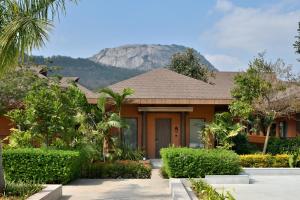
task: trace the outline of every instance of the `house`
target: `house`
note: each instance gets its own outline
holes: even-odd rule
[[[199,131],[203,128],[204,123],[212,121],[215,113],[227,111],[229,105],[233,100],[230,92],[234,85],[234,78],[238,72],[215,72],[215,77],[211,77],[208,83],[185,76],[164,68],[160,68],[128,79],[109,86],[107,86],[116,92],[120,92],[125,88],[130,88],[134,89],[135,93],[127,99],[121,109],[121,115],[127,122],[130,128],[122,131],[122,140],[133,148],[140,148],[146,151],[147,157],[152,158],[159,157],[159,150],[163,147],[171,145],[193,147],[202,147],[199,137]],[[299,136],[300,132],[300,115],[296,114],[289,118],[279,118],[273,123],[271,135],[286,138]],[[65,77],[61,79],[61,87],[67,87],[70,81],[74,82],[81,91],[86,95],[87,99],[90,104],[96,104],[98,99],[99,95],[91,91],[78,83],[78,77]],[[8,134],[11,126],[7,118],[0,117],[0,136],[4,136]],[[259,133],[255,133],[248,136],[250,142],[260,144],[264,142],[265,136]]]

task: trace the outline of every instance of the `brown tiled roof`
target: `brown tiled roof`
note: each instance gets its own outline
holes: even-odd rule
[[[135,93],[129,98],[133,99],[137,98],[142,99],[206,99],[212,100],[217,99],[231,99],[230,91],[233,85],[233,78],[236,73],[230,72],[216,72],[215,79],[209,80],[214,84],[211,84],[185,76],[164,68],[160,68],[134,77],[117,83],[108,87],[119,93],[123,88],[130,88],[134,89]]]

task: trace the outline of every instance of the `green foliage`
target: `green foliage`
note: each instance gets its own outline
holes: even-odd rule
[[[25,199],[34,194],[42,190],[43,188],[43,186],[39,184],[31,183],[13,182],[6,182],[4,194],[3,193],[4,198],[11,198],[15,197],[16,198]]]
[[[64,184],[68,182],[77,178],[80,173],[80,168],[81,160],[79,152],[71,151],[54,150],[36,149],[9,149],[3,151],[3,163],[5,174],[5,176],[8,181],[19,182],[25,182],[48,183],[60,183]]]
[[[231,193],[227,191],[226,194],[222,193],[218,193],[213,187],[208,184],[203,180],[197,180],[191,179],[192,188],[195,192],[199,199],[204,200],[235,200],[235,199],[231,194]]]
[[[289,155],[285,154],[279,154],[274,156],[269,154],[250,154],[246,155],[241,155],[240,157],[241,165],[244,167],[264,168],[270,168],[275,167],[273,168],[280,167],[289,167]]]
[[[34,87],[38,88],[39,87],[44,86],[48,83],[45,79],[41,79],[35,74],[30,70],[21,68],[23,69],[21,69],[16,70],[12,71],[6,73],[5,76],[0,76],[0,114],[2,114],[13,108],[20,107],[22,101],[30,90]]]
[[[291,168],[298,167],[300,164],[299,156],[300,154],[300,149],[296,150],[298,151],[294,151],[290,156],[289,154],[289,165]]]
[[[26,54],[30,54],[33,49],[42,47],[48,38],[48,34],[53,25],[52,26],[52,21],[55,15],[58,15],[59,12],[65,12],[65,0],[40,0],[36,1],[26,0],[21,0],[17,1],[1,1],[0,44],[0,72],[16,66],[20,60],[23,61]]]
[[[160,151],[165,169],[165,170],[169,177],[203,177],[206,175],[219,175],[238,174],[241,170],[239,162],[239,156],[236,154],[234,152],[220,149],[215,149],[211,150],[203,149],[177,148],[169,147],[171,148],[165,148]]]
[[[298,151],[299,148],[300,150],[300,137],[290,138],[284,139],[273,137],[271,139],[270,137],[268,148],[268,153],[275,155],[276,154],[291,154],[294,152]]]
[[[185,52],[181,53],[177,53],[172,56],[170,65],[168,66],[171,70],[189,77],[207,82],[208,82],[210,77],[214,74],[209,70],[207,66],[202,63],[195,50],[191,48],[188,48]]]
[[[228,149],[231,149],[234,145],[233,141],[232,143],[232,138],[236,137],[237,135],[243,131],[244,127],[240,123],[236,123],[230,113],[226,112],[222,113],[215,114],[215,118],[213,122],[206,125],[201,135],[202,139],[206,144],[210,139],[210,137],[212,137],[216,140],[218,149],[219,148]],[[205,145],[209,147],[209,144]]]
[[[99,162],[88,165],[83,168],[81,177],[84,178],[140,178],[142,179],[151,177],[151,167],[138,162],[130,161],[127,161],[123,162],[107,162],[103,163]]]
[[[71,86],[64,90],[59,86],[55,84],[52,84],[48,87],[43,87],[35,88],[26,95],[24,102],[24,109],[16,109],[8,112],[8,116],[16,123],[19,129],[18,133],[22,133],[23,130],[25,135],[31,133],[31,141],[35,143],[40,142],[42,137],[43,142],[47,147],[49,146],[59,144],[59,149],[63,146],[66,148],[74,147],[79,138],[83,137],[81,133],[75,127],[79,124],[76,120],[76,115],[82,112],[86,112],[87,106],[87,101],[84,94],[79,89],[74,86]],[[16,132],[11,136],[14,137]],[[58,142],[55,140],[61,140]]]
[[[298,25],[299,28],[297,29],[298,33],[298,35],[296,36],[296,40],[297,39],[293,45],[296,51],[296,53],[300,54],[300,21]],[[300,59],[297,60],[300,61]]]
[[[232,143],[234,144],[232,148],[232,150],[236,152],[238,154],[248,154],[258,152],[258,149],[256,145],[252,144],[249,143],[248,138],[246,133],[241,133],[237,135],[236,136],[231,138]]]
[[[128,145],[124,144],[120,144],[117,148],[116,150],[116,154],[117,160],[132,160],[136,161],[141,160],[144,158],[144,152],[142,150],[138,149],[133,149]]]

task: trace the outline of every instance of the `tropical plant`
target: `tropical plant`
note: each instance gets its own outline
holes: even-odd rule
[[[297,93],[289,93],[289,89],[298,86],[298,80],[291,70],[291,66],[286,66],[284,62],[279,59],[275,63],[267,62],[264,57],[264,54],[259,54],[257,58],[250,62],[249,67],[246,72],[238,74],[235,78],[235,86],[231,93],[234,98],[233,102],[230,106],[230,110],[233,115],[240,118],[245,123],[251,114],[254,114],[263,118],[267,128],[265,133],[266,137],[263,150],[264,154],[266,152],[270,133],[273,120],[279,117],[285,117],[297,112],[300,108]]]
[[[75,116],[79,113],[85,113],[86,112],[87,101],[85,96],[79,89],[74,86],[71,86],[64,90],[58,84],[52,84],[49,86],[35,88],[27,94],[24,100],[24,109],[16,109],[8,112],[8,116],[15,122],[19,130],[14,132],[10,137],[13,139],[11,145],[16,146],[18,141],[20,146],[24,146],[24,142],[31,141],[31,145],[36,144],[42,145],[44,144],[48,147],[58,143],[57,140],[62,140],[59,144],[60,147],[70,148],[75,147],[83,136],[77,129],[78,123]],[[24,141],[20,141],[23,137]],[[42,138],[42,144],[40,142]]]
[[[207,66],[202,63],[201,60],[194,49],[190,48],[188,48],[185,52],[181,53],[176,53],[172,56],[171,61],[168,67],[171,70],[189,77],[207,82],[209,82],[209,77],[214,76],[213,72],[209,70]]]
[[[0,9],[1,13],[0,18],[0,73],[10,68],[18,66],[19,61],[23,62],[26,54],[30,54],[32,50],[43,46],[48,37],[49,32],[53,26],[52,22],[55,16],[59,16],[59,13],[65,13],[65,4],[66,0],[5,0],[0,2]],[[68,0],[73,2],[77,0]]]
[[[33,89],[33,87],[39,88],[38,87],[47,85],[47,81],[48,80],[39,78],[32,70],[25,68],[21,68],[16,70],[12,70],[6,73],[5,76],[0,76],[0,114],[2,114],[13,108],[18,108],[22,106],[22,102],[25,97],[29,91]]]
[[[232,139],[242,132],[245,128],[242,124],[235,122],[232,116],[229,112],[225,112],[223,113],[219,113],[215,115],[215,117],[214,121],[206,125],[202,132],[201,133],[201,137],[202,141],[207,145],[205,146],[210,146],[213,144],[206,144],[213,138],[216,140],[217,144],[217,148],[227,149],[231,149],[234,145]]]
[[[103,88],[105,89],[101,89],[100,92],[101,93],[105,94],[112,99],[112,103],[115,107],[115,112],[119,114],[120,117],[121,115],[121,107],[124,102],[128,96],[132,95],[134,92],[134,90],[130,88],[124,88],[120,93],[116,92],[109,88]]]

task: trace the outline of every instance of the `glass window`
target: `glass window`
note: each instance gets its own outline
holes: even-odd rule
[[[137,126],[137,119],[135,118],[126,118],[124,119],[128,126],[128,128],[127,129],[123,129],[123,136],[122,134],[123,143],[133,149],[136,149],[137,147],[137,133],[138,135]]]
[[[190,133],[190,142],[189,146],[193,148],[196,148],[203,147],[205,146],[201,143],[200,132],[204,127],[204,120],[202,119],[190,119],[190,125],[189,123]]]
[[[287,137],[287,123],[285,121],[281,121],[279,124],[280,132],[280,137],[285,138]]]

